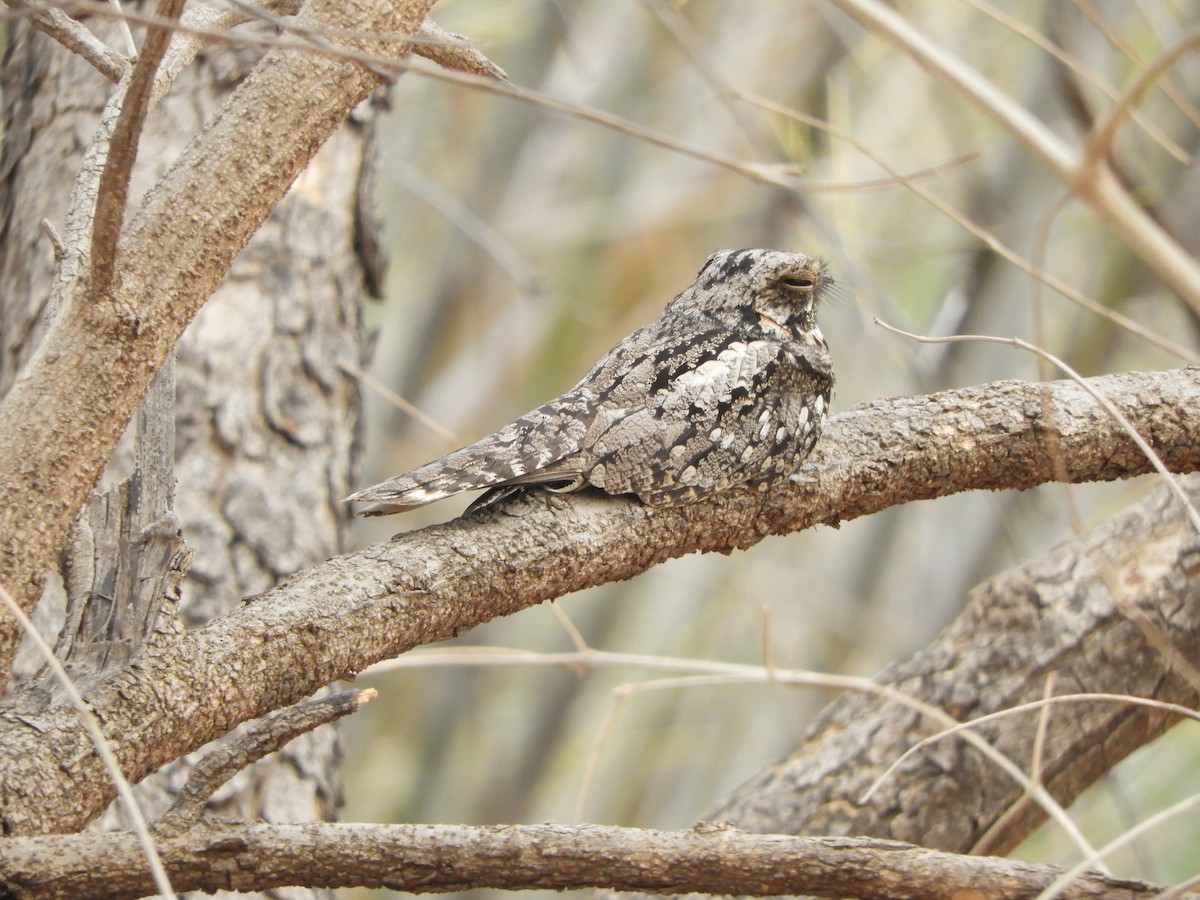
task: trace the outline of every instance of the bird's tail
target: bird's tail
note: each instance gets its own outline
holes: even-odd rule
[[[524,484],[572,480],[580,475],[565,458],[576,453],[587,425],[576,415],[570,415],[564,406],[565,396],[531,412],[493,434],[406,474],[398,476],[349,496],[346,501],[366,505],[358,509],[360,515],[383,515],[405,511],[469,490]]]

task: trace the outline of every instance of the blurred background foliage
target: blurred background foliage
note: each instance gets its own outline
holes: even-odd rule
[[[820,314],[839,377],[834,412],[863,400],[1039,375],[1036,360],[1009,348],[981,344],[921,345],[882,330],[872,317],[924,334],[989,334],[1033,339],[1086,374],[1179,366],[1184,360],[1043,288],[848,142],[741,98],[750,95],[827,121],[994,237],[1084,294],[1195,351],[1197,321],[1095,214],[962,96],[822,0],[792,2],[615,0],[443,0],[434,11],[439,25],[468,35],[521,86],[575,106],[609,112],[695,148],[750,163],[796,163],[811,186],[794,192],[562,112],[409,74],[392,90],[381,146],[379,202],[392,258],[385,299],[368,311],[378,340],[373,375],[454,435],[428,428],[370,388],[363,486],[417,465],[486,433],[571,386],[604,351],[657,313],[716,249],[760,246],[803,250],[829,259],[839,288]],[[348,820],[485,824],[575,820],[663,828],[688,827],[717,799],[794,747],[828,694],[773,686],[718,685],[635,691],[621,702],[613,691],[668,677],[636,666],[581,670],[545,664],[413,667],[363,677],[383,695],[350,725]],[[899,508],[842,526],[768,540],[748,552],[674,560],[636,579],[570,596],[476,630],[455,643],[558,653],[574,647],[564,616],[592,648],[642,655],[762,664],[767,644],[775,665],[868,675],[921,647],[958,613],[972,585],[1073,535],[1070,504],[1088,524],[1113,513],[1148,488],[1141,482],[962,496]],[[1018,2],[907,0],[896,7],[918,30],[968,63],[1074,147],[1141,67],[1200,24],[1200,7],[1185,0]],[[1111,160],[1122,179],[1191,252],[1195,252],[1200,63],[1190,55],[1138,106],[1143,124],[1124,123]],[[1128,761],[1076,805],[1084,830],[1098,843],[1194,790],[1200,781],[1195,728],[1183,726]],[[1181,820],[1112,864],[1117,873],[1171,882],[1196,874],[1199,826]],[[359,545],[457,515],[467,501],[458,499],[355,527]],[[1029,841],[1018,856],[1074,863],[1068,846],[1048,832]]]

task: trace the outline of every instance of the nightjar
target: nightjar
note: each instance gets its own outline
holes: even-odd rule
[[[718,252],[707,260],[693,283],[671,301],[658,319],[622,340],[569,391],[476,442],[428,464],[352,495],[348,500],[372,505],[359,511],[367,516],[400,512],[468,490],[492,488],[471,507],[485,506],[518,488],[533,484],[564,493],[590,485],[611,494],[632,494],[651,507],[682,505],[744,483],[763,489],[797,470],[820,436],[835,378],[827,346],[815,319],[815,308],[832,281],[823,262],[798,253],[756,249]]]

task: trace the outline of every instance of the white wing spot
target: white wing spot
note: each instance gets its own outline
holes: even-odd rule
[[[720,402],[727,401],[733,390],[739,386],[748,386],[756,373],[775,351],[767,342],[757,341],[749,343],[733,341],[715,357],[691,370],[683,373],[674,381],[673,389],[663,405],[676,412],[683,412],[693,405],[702,408],[716,408]]]

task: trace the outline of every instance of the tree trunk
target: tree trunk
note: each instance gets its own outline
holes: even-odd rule
[[[377,281],[379,272],[366,273],[356,247],[374,243],[368,209],[374,115],[369,108],[333,136],[237,261],[215,296],[206,304],[178,346],[176,510],[196,558],[183,589],[182,614],[187,625],[198,625],[291,574],[342,550],[346,516],[339,499],[350,492],[359,406],[357,385],[341,366],[364,364],[359,298],[366,275]],[[43,218],[61,229],[67,191],[112,85],[89,66],[19,20],[13,23],[4,71],[5,131],[1,209],[4,233],[0,246],[0,388],[7,389],[40,336],[52,270],[51,242],[39,230]],[[227,785],[212,804],[223,815],[276,822],[329,821],[341,802],[338,731],[327,727],[303,736]],[[220,49],[201,55],[148,119],[132,186],[131,202],[163,172],[254,63],[256,52]],[[151,815],[164,809],[190,769],[185,759],[138,786],[144,810]],[[106,473],[106,483],[128,476],[131,462],[128,435]],[[38,607],[45,625],[61,622],[62,600]],[[26,673],[37,667],[28,653],[21,654]],[[111,812],[104,822],[111,826],[124,818]]]

